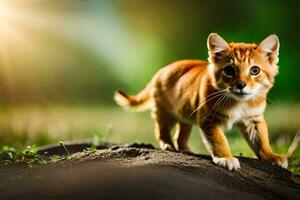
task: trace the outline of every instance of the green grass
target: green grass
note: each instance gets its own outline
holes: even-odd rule
[[[56,162],[60,160],[67,159],[71,159],[71,155],[68,150],[66,146],[65,147],[64,142],[60,141],[60,145],[65,149],[65,155],[60,156],[58,155],[46,156],[48,155],[41,155],[39,152],[39,147],[35,145],[27,146],[24,148],[18,148],[10,147],[5,145],[0,147],[0,163],[9,164],[24,164],[29,167],[31,167],[36,164],[48,164]],[[95,153],[97,149],[95,148],[97,147],[93,146],[83,150],[91,153]]]
[[[157,147],[153,132],[153,124],[149,112],[141,113],[132,113],[126,112],[117,107],[89,106],[49,106],[45,107],[27,106],[22,107],[18,107],[2,109],[0,113],[0,146],[12,146],[18,149],[22,149],[28,145],[43,145],[51,143],[59,143],[59,141],[76,140],[90,138],[97,140],[118,143],[144,142],[153,144]],[[300,128],[300,105],[283,105],[269,106],[266,112],[266,118],[269,126],[271,143],[275,152],[282,153],[286,153],[289,145],[297,129]],[[243,138],[234,129],[226,134],[228,138],[233,154],[254,157],[253,153]],[[189,143],[192,151],[196,153],[208,154],[207,153],[202,143],[200,129],[194,126]],[[290,168],[293,172],[300,173],[300,150],[298,148],[290,160]]]
[[[2,146],[0,149],[0,161],[5,164],[19,163],[24,164],[31,167],[32,166],[35,164],[46,164],[47,162],[41,158],[41,157],[38,153],[38,147],[35,145],[31,145],[33,146],[28,146],[22,150],[14,148],[15,147]]]

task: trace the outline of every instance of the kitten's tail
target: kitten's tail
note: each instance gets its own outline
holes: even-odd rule
[[[114,100],[115,100],[117,104],[126,109],[132,111],[141,112],[150,109],[152,106],[152,99],[150,94],[150,90],[151,88],[149,84],[148,86],[141,91],[141,92],[136,95],[132,96],[130,96],[120,91],[116,91],[114,95]]]

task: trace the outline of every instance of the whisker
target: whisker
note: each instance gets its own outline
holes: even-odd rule
[[[196,109],[193,110],[189,116],[190,117],[205,104],[213,99],[215,99],[215,98],[220,96],[225,92],[227,91],[225,90],[220,90],[222,91],[218,91],[207,96],[205,101],[199,105]],[[213,96],[214,95],[216,96]]]
[[[217,106],[221,103],[224,96],[222,96],[221,96],[214,105],[211,109],[210,112],[203,117],[204,119],[210,115],[214,110],[216,106]],[[225,93],[221,94],[223,95]]]
[[[193,111],[189,116],[190,117],[191,116],[205,104],[210,101],[216,98],[221,96],[223,94],[216,94],[216,95],[212,97],[209,99],[208,99],[195,109]]]
[[[215,115],[218,111],[222,103],[224,103],[224,101],[226,98],[226,94],[219,99],[221,99],[217,105],[217,106],[214,113],[213,117],[214,119]]]
[[[226,110],[229,120],[231,120],[231,117],[229,112],[228,111],[228,107],[229,109],[231,97],[227,94],[225,94],[226,96],[226,100],[225,98],[227,108],[226,109]]]
[[[267,95],[266,97],[265,94],[261,92],[258,92],[258,96],[261,97],[269,103],[273,105],[273,106],[277,106],[274,101],[273,101],[268,98],[267,99]]]
[[[226,91],[225,88],[224,90],[218,91],[211,94],[206,97],[207,98],[213,95],[222,93]]]

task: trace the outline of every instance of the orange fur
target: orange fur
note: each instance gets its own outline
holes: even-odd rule
[[[238,169],[240,165],[238,160],[232,156],[229,145],[223,131],[224,128],[231,128],[233,124],[238,126],[251,147],[259,159],[272,162],[286,167],[287,162],[284,156],[273,153],[269,143],[267,126],[264,119],[263,114],[266,104],[266,97],[268,92],[273,86],[275,77],[278,71],[278,59],[279,41],[276,35],[269,36],[258,45],[241,43],[228,43],[216,33],[211,33],[208,38],[209,62],[198,60],[183,60],[175,62],[161,69],[155,74],[146,88],[136,96],[129,96],[121,92],[115,93],[115,99],[119,105],[127,107],[135,107],[144,106],[139,110],[151,109],[153,118],[155,122],[155,135],[162,149],[188,151],[187,144],[192,125],[198,125],[203,132],[203,140],[215,163],[230,169]],[[170,130],[177,123],[174,139],[175,139],[175,146],[170,136]]]

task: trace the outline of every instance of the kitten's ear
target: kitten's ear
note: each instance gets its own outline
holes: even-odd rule
[[[212,54],[225,51],[229,49],[231,49],[230,48],[227,42],[220,36],[216,33],[212,33],[208,36],[207,43],[208,49],[210,54]]]
[[[278,63],[279,47],[280,46],[279,41],[279,39],[274,33],[263,40],[259,45],[257,49],[260,52],[264,54],[266,58],[270,63],[271,64],[276,64]]]

